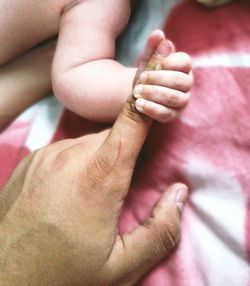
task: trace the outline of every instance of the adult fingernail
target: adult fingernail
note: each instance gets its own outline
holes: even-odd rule
[[[170,50],[171,48],[169,43],[168,40],[164,39],[165,40],[162,40],[155,50],[156,54],[164,58],[168,56],[170,52]]]
[[[134,89],[134,96],[135,98],[139,98],[143,91],[143,86],[141,85],[136,85]]]
[[[136,108],[139,112],[144,113],[144,112],[143,108],[145,104],[145,100],[142,98],[140,98],[136,100],[135,103]]]
[[[180,211],[182,211],[185,203],[187,199],[188,195],[188,191],[187,187],[183,185],[176,193],[176,204]]]

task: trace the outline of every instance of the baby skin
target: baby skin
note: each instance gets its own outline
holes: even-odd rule
[[[0,0],[0,17],[3,21],[0,26],[0,70],[19,56],[30,50],[35,46],[58,34],[58,42],[53,59],[52,72],[52,84],[55,95],[64,105],[74,112],[87,119],[102,122],[112,122],[120,112],[123,105],[131,91],[137,69],[125,67],[114,60],[116,39],[122,32],[126,26],[129,18],[131,7],[131,0],[95,0],[73,1],[68,0],[62,1],[49,0],[41,1],[27,0],[21,1],[17,0],[7,1]],[[134,95],[137,99],[136,106],[138,110],[161,122],[166,122],[178,116],[187,103],[192,83],[191,64],[190,57],[183,53],[176,53],[173,44],[167,40],[162,32],[157,31],[149,36],[147,47],[152,50],[153,46],[156,52],[154,56],[157,61],[157,65],[144,71],[140,76],[134,89]],[[51,61],[51,56],[48,56],[47,61]]]
[[[160,31],[156,31],[150,35],[150,36],[139,67],[137,72],[137,76],[134,84],[133,95],[136,99],[135,106],[137,110],[151,117],[151,118],[164,123],[174,119],[179,116],[183,109],[186,105],[190,96],[190,89],[192,84],[191,63],[190,59],[185,53],[176,53],[173,44],[165,38],[164,34]]]
[[[113,121],[119,113],[131,90],[134,77],[137,69],[123,66],[114,60],[116,39],[125,28],[130,14],[130,1],[124,0],[93,0],[80,2],[66,8],[62,17],[58,43],[54,59],[52,71],[52,82],[55,94],[68,108],[85,118],[96,121],[107,122]],[[189,56],[183,53],[175,53],[174,46],[167,40],[162,32],[156,31],[149,36],[147,45],[156,47],[159,42],[157,54],[161,54],[156,70],[143,72],[134,90],[138,110],[161,122],[166,122],[173,116],[168,113],[178,114],[185,106],[189,98],[189,93],[192,85],[191,60]]]

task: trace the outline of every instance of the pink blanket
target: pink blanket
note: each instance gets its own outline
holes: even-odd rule
[[[120,232],[130,231],[146,218],[165,187],[174,181],[184,181],[189,184],[191,190],[189,203],[184,210],[182,226],[182,239],[177,251],[164,261],[142,280],[137,285],[150,286],[172,285],[191,286],[207,285],[218,286],[241,286],[250,285],[250,143],[250,3],[246,1],[239,1],[224,7],[214,10],[205,9],[194,1],[187,0],[175,7],[167,20],[164,28],[168,37],[176,43],[177,49],[188,52],[193,58],[195,83],[191,102],[180,120],[166,125],[155,124],[144,147],[120,221]],[[101,125],[85,121],[67,111],[63,111],[53,98],[44,101],[24,114],[0,136],[0,159],[2,167],[0,171],[0,187],[5,183],[11,172],[21,158],[31,150],[59,139],[78,136],[101,128]]]

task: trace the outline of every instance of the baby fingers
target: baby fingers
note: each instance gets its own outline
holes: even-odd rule
[[[177,52],[179,53],[174,53],[165,58],[160,61],[158,66],[157,67],[158,70],[168,70],[177,71],[189,74],[192,68],[192,62],[191,58],[188,54],[181,52]]]
[[[186,92],[186,93],[176,90],[160,86],[148,85],[140,85],[142,84],[135,86],[134,91],[134,96],[137,98],[143,98],[147,100],[152,101],[158,104],[171,108],[183,108],[187,103],[189,99],[190,95],[190,93]]]
[[[156,85],[169,88],[172,89],[178,90],[183,92],[187,92],[191,89],[193,82],[193,78],[192,73],[187,74],[182,72],[177,71],[163,70],[159,70],[155,71],[147,71],[143,72],[140,76],[140,83],[150,85]]]
[[[178,117],[180,112],[171,108],[169,108],[151,101],[146,100],[142,98],[138,98],[135,103],[136,107],[140,112],[145,114],[149,116],[153,119],[158,121],[162,123],[165,123],[170,121]]]

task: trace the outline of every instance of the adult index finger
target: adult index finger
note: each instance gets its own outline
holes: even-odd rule
[[[135,99],[132,92],[128,100],[110,132],[101,149],[109,152],[114,154],[114,153],[118,152],[116,157],[120,164],[122,164],[123,168],[127,167],[132,171],[137,158],[146,138],[152,123],[152,119],[138,112],[135,107]],[[165,38],[164,34],[160,31],[154,31],[149,38],[139,66],[138,71],[135,77],[133,89],[140,80],[141,73],[145,70],[155,69],[159,60],[165,57],[173,51],[173,46]]]

